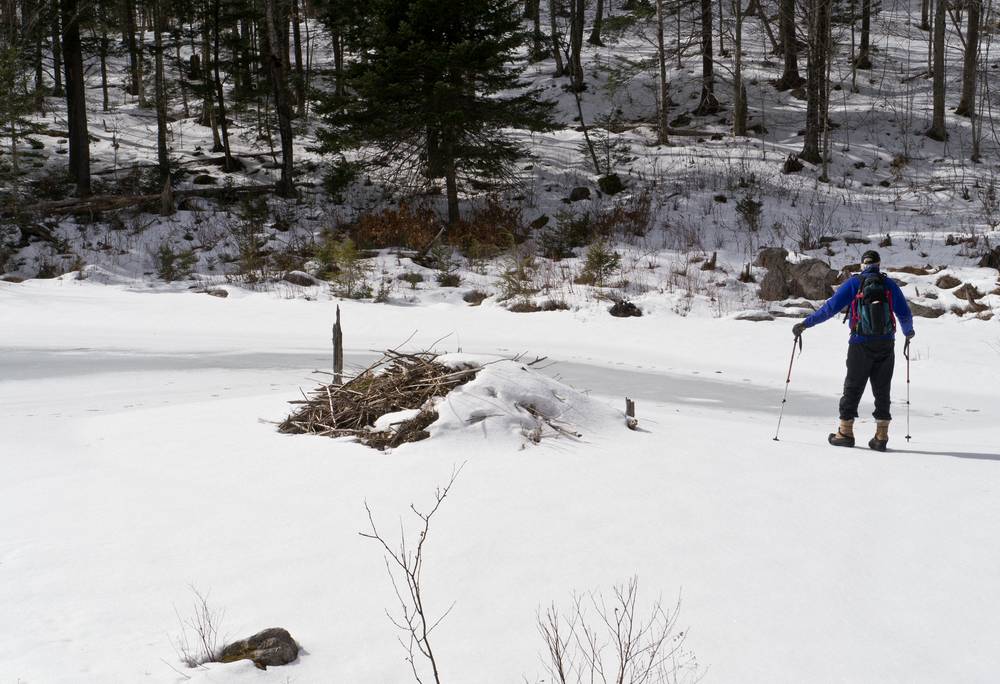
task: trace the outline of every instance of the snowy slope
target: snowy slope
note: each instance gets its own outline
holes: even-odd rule
[[[466,464],[436,520],[427,545],[426,592],[437,614],[456,602],[434,642],[446,682],[541,681],[536,611],[552,602],[567,604],[573,591],[606,590],[636,573],[644,601],[682,597],[680,622],[709,682],[989,682],[995,678],[1000,620],[993,608],[1000,599],[996,466],[998,336],[995,322],[918,321],[913,368],[912,442],[905,444],[903,368],[896,370],[894,430],[888,453],[831,449],[824,440],[834,421],[845,339],[833,323],[809,332],[794,371],[780,442],[772,441],[790,347],[789,325],[660,315],[625,321],[586,311],[517,315],[492,307],[343,304],[349,361],[359,363],[417,330],[416,347],[452,333],[438,348],[485,355],[525,352],[561,361],[545,372],[591,393],[605,419],[579,419],[580,441],[547,438],[535,446],[514,432],[499,440],[461,429],[439,430],[432,439],[383,454],[349,442],[278,434],[273,428],[314,368],[326,366],[331,304],[248,293],[223,300],[195,294],[129,292],[126,288],[64,280],[0,286],[0,443],[5,475],[0,486],[0,632],[0,682],[183,682],[173,643],[196,586],[225,614],[223,631],[234,639],[268,626],[286,626],[306,649],[296,664],[260,673],[246,662],[187,673],[202,682],[409,682],[409,671],[384,610],[396,604],[377,546],[356,534],[366,528],[365,500],[388,530],[399,520],[415,534],[409,503],[424,507],[458,464]],[[615,421],[626,393],[637,397],[642,432],[630,432]]]

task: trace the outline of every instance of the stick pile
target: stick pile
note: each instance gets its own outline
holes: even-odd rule
[[[333,437],[351,436],[368,445],[381,449],[427,438],[426,427],[436,420],[438,414],[427,404],[430,399],[442,396],[475,377],[479,367],[455,369],[437,362],[437,354],[426,352],[408,354],[390,350],[378,361],[342,385],[324,384],[303,399],[290,402],[297,408],[279,426],[279,432],[295,434],[316,434]],[[377,419],[387,414],[414,409],[421,410],[417,416],[395,426],[392,430],[376,431],[372,429]]]

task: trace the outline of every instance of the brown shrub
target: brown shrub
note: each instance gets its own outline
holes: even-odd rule
[[[616,204],[609,210],[601,212],[594,217],[593,224],[593,230],[595,235],[603,237],[611,237],[616,235],[642,237],[646,235],[650,229],[653,216],[652,205],[652,197],[648,190],[635,195],[624,203]]]
[[[363,248],[376,249],[391,247],[402,247],[418,250],[426,249],[441,229],[441,223],[436,213],[428,207],[422,206],[415,207],[403,201],[397,209],[386,209],[361,215],[352,230],[355,241]]]
[[[528,233],[523,217],[521,207],[515,204],[506,204],[496,197],[489,197],[484,205],[475,209],[464,219],[449,228],[448,241],[467,256],[475,258],[489,258],[524,241]]]

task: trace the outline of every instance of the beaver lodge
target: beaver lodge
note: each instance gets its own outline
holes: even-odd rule
[[[424,439],[429,436],[426,428],[438,418],[434,400],[446,395],[455,388],[472,380],[481,369],[478,365],[466,364],[457,368],[438,362],[438,354],[426,352],[408,354],[390,350],[377,362],[343,384],[323,384],[302,399],[290,402],[296,408],[279,426],[279,432],[291,434],[314,434],[332,437],[353,437],[365,444],[381,450]]]

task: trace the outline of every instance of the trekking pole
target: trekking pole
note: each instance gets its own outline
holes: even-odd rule
[[[911,439],[910,430],[910,355],[909,351],[910,347],[910,340],[908,337],[904,344],[904,356],[906,360],[906,381],[907,393],[906,397],[907,417],[907,431],[905,437],[908,443]]]
[[[780,441],[778,436],[783,415],[784,408],[787,401],[788,391],[791,376],[792,366],[794,362],[796,344],[798,345],[800,355],[802,350],[802,344],[801,335],[794,337],[788,373],[786,379],[786,384],[777,426],[775,435],[772,441]]]

